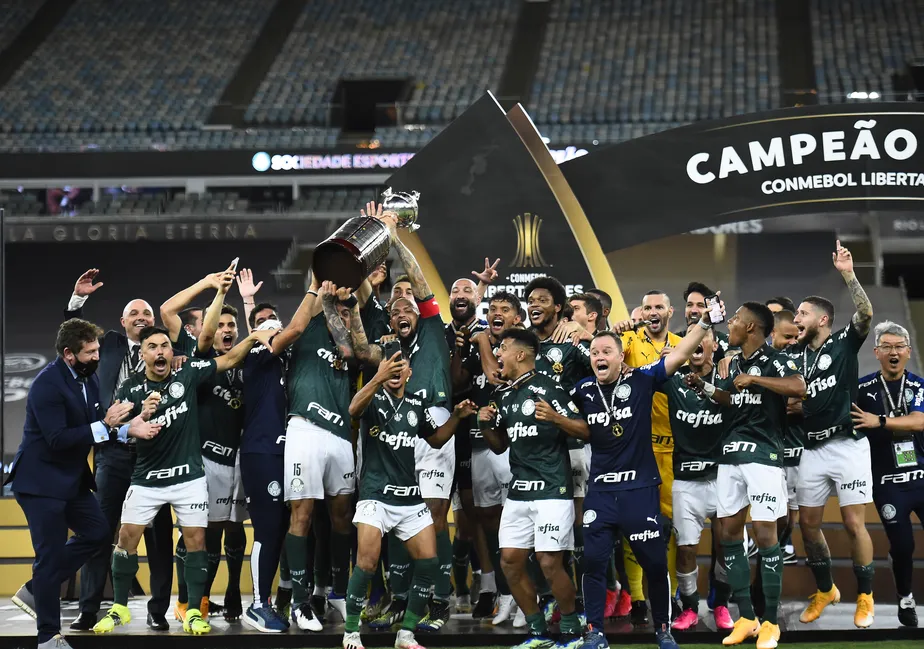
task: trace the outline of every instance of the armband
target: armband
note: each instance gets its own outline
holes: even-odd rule
[[[712,325],[705,316],[705,313],[704,316],[700,318],[699,323],[698,321],[699,326],[705,330],[708,330],[712,328]]]
[[[711,399],[714,395],[716,391],[716,387],[711,383],[705,382],[702,390],[705,395]]]
[[[437,316],[440,314],[439,306],[434,296],[431,296],[423,300],[416,301],[420,314],[420,318],[427,318]]]
[[[358,300],[355,295],[351,294],[348,299],[342,301],[341,303],[348,308],[351,309],[358,304]]]

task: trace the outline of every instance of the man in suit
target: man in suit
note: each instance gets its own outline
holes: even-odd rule
[[[110,330],[99,338],[99,381],[101,406],[107,409],[121,383],[143,368],[138,335],[143,328],[154,325],[154,312],[146,300],[134,299],[124,307],[121,320],[123,331]],[[98,488],[96,493],[112,540],[118,528],[121,512],[136,459],[136,446],[131,439],[129,445],[105,441],[94,446],[95,476]],[[169,630],[165,612],[169,609],[173,580],[173,523],[169,508],[164,508],[155,519],[153,527],[146,530],[145,537],[150,573],[151,598],[148,603],[148,626],[155,630]],[[80,614],[70,625],[71,630],[88,631],[96,624],[111,561],[112,546],[107,544],[89,559],[81,571]],[[102,282],[95,282],[99,269],[89,269],[77,281],[64,318],[82,317],[82,309],[91,294],[103,286]]]
[[[91,555],[111,542],[111,534],[98,502],[91,494],[96,484],[86,459],[93,444],[112,441],[125,445],[128,434],[148,433],[156,427],[137,419],[120,437],[118,427],[131,411],[132,403],[112,403],[103,415],[99,380],[95,373],[100,360],[99,327],[77,318],[65,321],[59,328],[56,341],[57,359],[42,370],[34,380],[28,396],[26,419],[21,444],[14,459],[8,481],[27,519],[35,555],[32,579],[20,588],[12,600],[15,604],[37,619],[39,649],[71,647],[60,633],[60,587]],[[69,540],[67,530],[75,531]]]

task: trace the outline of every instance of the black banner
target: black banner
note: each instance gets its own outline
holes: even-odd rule
[[[443,284],[448,286],[458,278],[471,278],[471,270],[481,270],[484,257],[501,258],[498,280],[488,291],[507,290],[525,300],[523,289],[535,276],[552,275],[559,279],[571,294],[592,287],[590,274],[556,196],[528,149],[493,96],[485,95],[437,136],[406,165],[388,179],[388,184],[398,191],[420,191],[420,228],[417,233]]]
[[[696,124],[597,149],[560,166],[605,250],[615,250],[667,236],[736,221],[803,213],[869,210],[924,210],[924,111],[914,110],[919,104],[888,104],[824,106],[779,110]]]

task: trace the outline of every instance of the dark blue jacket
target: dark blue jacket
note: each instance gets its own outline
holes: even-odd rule
[[[128,350],[129,343],[125,333],[113,330],[109,330],[99,338],[100,348],[100,360],[96,375],[99,379],[100,403],[105,412],[109,407],[115,393],[121,368]],[[83,318],[82,308],[74,311],[65,311],[65,320],[73,318]]]
[[[86,381],[87,400],[83,396],[81,385],[73,376],[64,360],[59,357],[40,372],[33,381],[27,400],[26,417],[22,440],[13,462],[8,482],[14,492],[70,500],[86,490],[95,490],[95,482],[87,459],[94,442],[91,423],[102,420],[105,412],[101,405],[99,379],[95,374]]]

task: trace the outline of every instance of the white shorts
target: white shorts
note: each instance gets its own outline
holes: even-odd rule
[[[472,451],[472,474],[473,498],[475,506],[484,508],[502,505],[506,502],[508,488],[512,478],[509,461],[509,449],[499,455],[488,449],[478,449]]]
[[[162,487],[151,487],[136,485],[130,485],[122,506],[121,524],[148,526],[152,522],[164,504],[169,504],[173,509],[179,526],[183,528],[207,528],[209,520],[209,499],[206,478],[201,477],[194,480],[174,485]]]
[[[841,507],[872,502],[872,478],[869,442],[867,439],[835,438],[814,449],[804,449],[800,465],[797,495],[799,506],[818,507],[824,506],[829,496],[836,495]]]
[[[554,552],[573,549],[574,543],[573,539],[574,505],[573,500],[545,500],[523,501],[509,499],[504,503],[499,529],[499,548],[534,549],[538,552]]]
[[[415,448],[415,465],[421,497],[425,499],[450,499],[452,491],[455,466],[455,444],[451,441],[446,443],[443,447],[438,449],[431,446],[422,438],[417,437]]]
[[[673,524],[678,546],[694,546],[698,545],[707,520],[715,518],[717,510],[717,491],[716,480],[684,480],[677,479],[673,480],[672,495]]]
[[[209,500],[209,522],[244,522],[249,518],[244,491],[241,479],[239,453],[234,467],[219,464],[203,456],[203,461],[206,477]]]
[[[370,525],[379,529],[383,536],[393,530],[399,541],[406,541],[412,538],[428,526],[432,526],[433,522],[430,511],[425,504],[406,506],[392,505],[373,500],[362,500],[357,503],[353,523]]]
[[[586,494],[586,488],[589,475],[589,468],[588,457],[583,448],[569,450],[570,461],[573,480],[573,498],[583,498]]]
[[[735,515],[742,509],[750,504],[750,518],[755,521],[775,521],[787,514],[787,503],[785,474],[782,468],[755,463],[749,463],[738,465],[719,464],[716,482],[717,492],[717,514],[720,519]]]
[[[300,417],[291,417],[287,424],[284,460],[286,501],[310,499],[321,500],[327,497],[353,493],[355,489],[354,455],[351,442],[340,437]]]
[[[784,467],[786,479],[788,506],[789,511],[798,511],[799,507],[797,496],[797,488],[800,471],[800,466],[791,466],[789,467]]]

